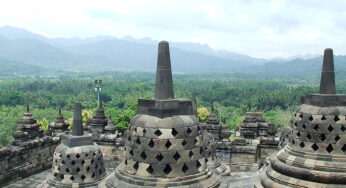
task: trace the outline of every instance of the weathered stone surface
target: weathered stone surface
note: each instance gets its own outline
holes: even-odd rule
[[[83,135],[82,117],[81,112],[81,103],[77,102],[75,104],[75,109],[74,113],[73,122],[72,135],[79,136]]]
[[[107,119],[104,113],[104,109],[101,105],[96,111],[96,112],[92,119],[90,126],[90,131],[91,131],[93,136],[96,137],[100,136],[98,135],[104,133],[105,126],[107,126]]]
[[[158,50],[157,69],[156,75],[155,94],[155,99],[160,99],[158,100],[167,99],[173,99],[174,97],[173,83],[171,65],[170,54],[169,47],[169,43],[165,41],[161,41],[158,46]]]
[[[345,119],[346,115],[345,96],[337,95],[333,95],[333,85],[327,86],[326,83],[334,83],[333,76],[330,72],[334,72],[332,62],[332,50],[326,49],[325,54],[321,84],[321,92],[329,94],[319,94],[314,102],[302,100],[303,104],[297,109],[292,126],[292,133],[289,137],[290,139],[289,143],[276,154],[271,156],[269,164],[263,168],[260,181],[255,187],[296,187],[345,187],[346,181],[346,168],[345,164],[346,158],[346,121]]]
[[[66,134],[68,131],[69,123],[65,121],[63,115],[61,113],[61,109],[59,109],[59,111],[54,122],[51,122],[49,125],[49,127],[52,132],[54,136],[61,136],[62,134]]]
[[[52,158],[54,151],[56,147],[60,141],[58,137],[54,137],[44,136],[44,137],[26,141],[27,142],[20,142],[20,146],[9,145],[5,147],[0,147],[0,187],[9,183],[13,181],[22,179],[31,175],[42,171],[48,168],[52,165]]]
[[[29,105],[27,105],[27,111],[28,112],[24,113],[23,118],[19,124],[17,126],[17,131],[13,134],[14,140],[12,143],[13,145],[17,145],[19,146],[25,144],[26,141],[34,140],[34,139],[43,137],[44,135],[44,133],[42,129],[40,129],[40,125],[36,122],[38,121],[32,117],[32,113],[30,112]]]
[[[333,50],[329,48],[326,48],[324,52],[323,66],[322,69],[320,85],[320,94],[336,94],[335,82],[334,65]]]
[[[101,150],[97,144],[94,144],[90,135],[83,135],[83,131],[81,115],[81,104],[76,102],[73,122],[74,124],[72,135],[63,135],[61,144],[55,149],[53,159],[52,172],[42,184],[38,186],[42,188],[55,187],[97,187],[105,177],[105,167]]]
[[[138,114],[131,121],[128,129],[125,135],[126,140],[125,147],[125,157],[122,163],[117,167],[115,171],[107,180],[106,187],[118,187],[116,188],[131,187],[199,187],[211,188],[220,186],[220,178],[216,175],[208,170],[206,162],[207,153],[206,148],[203,144],[204,139],[200,125],[194,113],[193,102],[188,99],[174,99],[172,76],[169,54],[168,42],[160,42],[159,47],[159,51],[155,95],[155,99],[139,99],[138,104]]]
[[[253,139],[260,137],[275,136],[277,131],[275,127],[275,125],[265,122],[263,118],[263,112],[247,112],[246,115],[245,119],[241,125],[240,128],[240,135],[244,137],[244,138]]]

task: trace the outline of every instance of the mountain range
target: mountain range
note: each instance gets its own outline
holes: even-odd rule
[[[78,38],[56,38],[46,37],[23,29],[10,26],[2,26],[0,32],[0,75],[23,74],[30,74],[50,71],[51,72],[90,72],[113,71],[155,71],[157,54],[157,41],[147,38],[137,39],[127,36],[120,39],[109,36],[98,36],[84,39]],[[320,72],[322,63],[322,59],[321,55],[313,55],[299,56],[281,59],[262,59],[227,51],[216,51],[212,49],[207,45],[203,44],[183,42],[170,42],[171,52],[172,68],[174,72],[190,73],[203,72],[249,73],[256,74],[274,76],[301,76],[307,74],[315,74]],[[346,56],[338,56],[335,58],[336,68],[341,68],[341,71],[346,70],[344,63],[346,60]]]

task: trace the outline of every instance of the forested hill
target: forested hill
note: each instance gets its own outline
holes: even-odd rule
[[[0,70],[0,76],[9,76],[53,74],[55,75],[64,74],[73,74],[83,72],[87,73],[109,71],[147,71],[154,72],[156,67],[157,49],[157,42],[150,39],[134,39],[130,37],[126,37],[121,39],[107,36],[103,36],[84,39],[76,38],[49,38],[30,32],[26,30],[8,26],[0,27],[0,64],[2,67]],[[214,51],[206,45],[191,43],[177,43],[171,42],[171,55],[173,71],[177,73],[211,73],[215,74],[226,73],[254,75],[258,77],[304,77],[314,75],[319,75],[322,64],[322,56],[309,59],[296,59],[290,60],[286,59],[274,60],[270,61],[251,57],[246,55],[223,51]],[[345,75],[346,67],[346,56],[337,56],[335,59],[337,75]]]

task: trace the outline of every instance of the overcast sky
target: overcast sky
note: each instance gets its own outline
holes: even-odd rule
[[[346,1],[338,0],[92,0],[58,0],[54,1],[48,0],[0,0],[0,25],[11,25],[27,29],[46,36],[73,37],[87,37],[99,35],[108,35],[119,37],[129,35],[136,38],[149,37],[156,40],[163,40],[185,42],[196,42],[206,44],[216,50],[226,50],[263,58],[284,57],[307,53],[316,54],[322,53],[324,48],[330,47],[334,49],[335,54],[346,54]]]

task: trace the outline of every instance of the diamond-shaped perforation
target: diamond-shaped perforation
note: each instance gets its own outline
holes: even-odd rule
[[[194,154],[191,150],[189,153],[189,157],[191,158],[195,155]]]
[[[159,130],[157,130],[153,133],[158,137],[162,135],[162,132]]]
[[[77,159],[81,157],[80,156],[79,154],[76,154],[76,157]]]
[[[187,142],[184,140],[183,139],[182,146],[186,146]]]
[[[334,150],[334,149],[330,143],[326,149],[327,152],[330,153]]]
[[[341,119],[337,116],[336,117],[335,115],[333,120],[336,122],[337,122]]]
[[[70,169],[68,168],[67,167],[65,171],[68,173],[70,173]]]
[[[340,139],[339,135],[336,135],[335,140],[337,143]]]
[[[74,176],[71,176],[70,179],[72,181],[74,181],[75,177],[74,179]]]
[[[172,134],[175,138],[178,134],[177,130],[174,128],[173,128],[171,134],[172,132]]]
[[[187,128],[187,133],[189,136],[192,132],[193,131],[189,128]]]
[[[346,131],[346,128],[343,124],[341,127],[341,131],[344,132]]]
[[[91,177],[92,175],[92,178],[95,178],[96,174],[94,173],[92,173]]]
[[[167,176],[172,170],[172,169],[170,165],[168,164],[167,164],[164,169],[164,172]]]
[[[144,127],[143,131],[143,135],[145,135],[147,131],[146,130]]]
[[[87,178],[86,177],[85,175],[82,175],[81,178],[83,181]]]
[[[346,155],[346,145],[345,143],[341,149]]]
[[[328,131],[331,132],[334,130],[333,126],[331,125],[328,126]]]
[[[81,170],[79,167],[77,167],[76,171],[78,174]]]
[[[147,157],[147,156],[144,150],[143,152],[141,152],[140,156],[144,161]]]
[[[136,142],[139,146],[141,143],[140,138],[139,137],[136,139]]]
[[[74,166],[76,163],[74,160],[70,162],[72,163],[71,164]]]
[[[198,160],[196,163],[196,167],[197,169],[201,167],[201,164]]]
[[[306,137],[308,138],[309,141],[312,137],[309,132]]]
[[[129,152],[129,153],[132,157],[134,154],[132,148]]]
[[[186,170],[187,172],[189,168],[188,167],[185,163],[182,168],[182,170],[185,174],[186,172]]]
[[[299,115],[300,118],[303,118],[303,114],[301,112]]]
[[[163,157],[160,152],[156,157],[156,158],[158,161],[162,161],[163,159]]]
[[[134,169],[137,170],[138,170],[139,166],[138,162],[136,162],[133,166]]]
[[[149,165],[146,170],[149,174],[153,174],[154,170],[151,165]]]
[[[128,141],[131,142],[132,141],[131,136],[128,136]]]
[[[301,135],[299,130],[296,135],[298,136],[296,137],[300,137]]]
[[[310,147],[315,151],[317,151],[319,148],[317,144],[315,143]]]
[[[196,145],[198,142],[197,138],[194,139],[194,144]]]
[[[306,147],[305,146],[304,142],[302,142],[298,145],[302,148]]]
[[[326,120],[326,117],[323,115],[322,114],[321,120],[324,121]]]
[[[302,127],[305,131],[306,128],[306,125],[304,124],[303,123]]]
[[[181,157],[179,153],[177,152],[176,152],[173,157],[177,162]]]
[[[168,150],[172,145],[172,144],[168,139],[165,145],[165,146]]]
[[[153,140],[151,139],[148,144],[149,147],[152,148],[156,145],[155,144]]]
[[[314,117],[313,119],[313,116],[311,116],[307,119],[309,119],[309,121],[313,121]]]
[[[319,131],[320,128],[318,124],[315,124],[313,128],[315,131]]]
[[[326,135],[325,134],[321,134],[319,137],[321,141],[327,140],[326,139]]]

